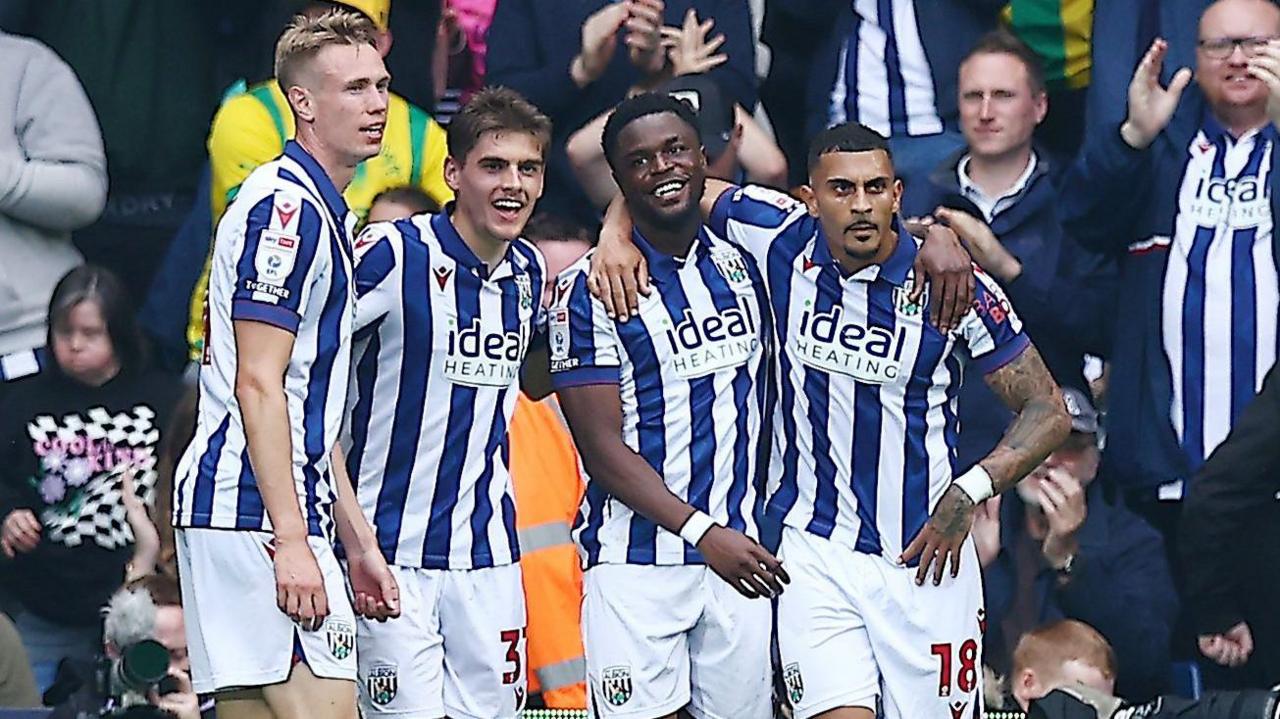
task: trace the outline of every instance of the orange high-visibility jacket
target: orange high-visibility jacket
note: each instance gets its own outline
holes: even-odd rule
[[[585,661],[580,625],[583,584],[580,560],[569,533],[584,490],[578,455],[553,397],[535,403],[520,393],[510,428],[510,470],[514,489],[521,562],[528,617],[527,648],[530,693],[541,691],[548,709],[582,709],[586,708]]]

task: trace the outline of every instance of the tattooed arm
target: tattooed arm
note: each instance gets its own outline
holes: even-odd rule
[[[1017,415],[998,445],[978,464],[990,478],[993,494],[998,494],[1011,487],[1034,468],[1065,440],[1070,430],[1070,418],[1066,411],[1061,392],[1034,346],[1029,345],[1016,359],[985,376],[987,384]],[[916,579],[922,585],[933,564],[933,583],[939,584],[949,558],[953,577],[958,574],[961,547],[972,526],[975,504],[970,494],[954,482],[939,501],[928,522],[903,553],[902,561],[909,561],[917,556],[921,557]]]

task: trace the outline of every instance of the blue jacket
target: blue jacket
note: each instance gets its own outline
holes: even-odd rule
[[[1079,546],[1072,577],[1064,587],[1058,587],[1057,573],[1045,565],[1034,581],[1040,624],[1065,618],[1075,619],[1090,625],[1106,637],[1115,652],[1118,664],[1117,693],[1135,699],[1160,693],[1168,682],[1170,662],[1170,640],[1179,605],[1159,532],[1122,505],[1105,501],[1100,483],[1095,482],[1086,490],[1087,516],[1077,535]],[[1008,672],[1009,657],[1005,656],[1002,623],[1012,607],[1018,584],[1012,546],[1019,534],[1024,532],[1025,506],[1014,492],[1004,494],[1001,510],[1001,553],[983,572],[987,625],[985,639],[988,661],[997,671]]]
[[[630,62],[621,31],[613,59],[600,79],[580,90],[573,81],[568,69],[581,47],[582,25],[590,15],[609,4],[609,0],[499,0],[488,34],[487,83],[515,89],[553,120],[553,140],[548,157],[547,186],[538,208],[592,224],[599,217],[579,186],[565,155],[564,144],[572,133],[625,98],[627,92],[640,78],[637,70]],[[747,0],[666,0],[663,21],[668,25],[680,26],[688,9],[694,8],[700,19],[715,19],[714,33],[723,33],[727,39],[718,52],[728,55],[728,61],[710,73],[728,96],[751,112],[757,101],[754,37]]]
[[[1165,131],[1144,151],[1133,150],[1120,137],[1118,124],[1087,137],[1079,157],[1065,178],[1060,196],[1061,216],[1067,233],[1089,249],[1119,257],[1121,279],[1115,312],[1116,330],[1112,343],[1107,422],[1108,451],[1104,453],[1103,472],[1125,489],[1150,487],[1177,479],[1190,479],[1191,472],[1174,432],[1170,415],[1172,376],[1162,344],[1162,288],[1169,247],[1142,244],[1154,236],[1172,237],[1177,209],[1177,197],[1189,157],[1188,148],[1207,112],[1200,91],[1193,86],[1185,91],[1180,106]],[[1280,151],[1272,153],[1271,183],[1280,181]],[[1273,187],[1269,197],[1273,218],[1280,216],[1280,195]],[[1273,237],[1273,251],[1280,262],[1280,231]]]
[[[915,10],[922,43],[933,74],[934,96],[939,115],[948,128],[955,129],[958,114],[957,95],[958,68],[961,60],[984,34],[995,29],[999,13],[1008,0],[916,0]],[[843,7],[837,17],[835,31],[827,36],[815,57],[809,79],[807,108],[809,137],[828,126],[830,94],[837,77],[841,46],[856,26],[852,0],[829,0],[842,3]],[[853,77],[847,81],[853,87]]]
[[[1082,373],[1083,354],[1107,355],[1118,272],[1112,260],[1079,247],[1065,237],[1058,212],[1060,175],[1046,153],[1037,151],[1038,161],[1027,185],[1014,204],[996,214],[989,226],[1007,249],[1022,263],[1023,271],[1015,280],[1002,286],[1036,346],[1058,383],[1089,391]],[[966,378],[958,397],[960,426],[957,468],[966,468],[991,452],[1014,416],[979,377]],[[981,218],[979,210],[962,194],[956,169],[967,148],[944,160],[929,177],[929,183],[908,190],[903,202],[903,214],[909,217],[927,215],[939,206],[959,209]]]

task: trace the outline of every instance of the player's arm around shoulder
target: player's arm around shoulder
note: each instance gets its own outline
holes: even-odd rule
[[[524,257],[527,263],[524,271],[528,273],[528,288],[533,300],[532,313],[530,324],[531,337],[529,346],[521,366],[520,386],[522,392],[535,401],[539,401],[550,395],[553,390],[550,374],[547,330],[550,306],[553,300],[554,278],[549,278],[545,258],[533,244],[519,238],[515,247],[518,255]]]
[[[353,243],[356,308],[353,332],[359,334],[382,320],[402,306],[400,299],[403,277],[405,242],[402,234],[393,222],[378,222],[367,225],[359,234]]]

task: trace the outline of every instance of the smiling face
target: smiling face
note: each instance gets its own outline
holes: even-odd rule
[[[1209,7],[1201,17],[1199,32],[1200,46],[1197,51],[1196,78],[1214,112],[1221,117],[1229,117],[1243,110],[1257,112],[1260,119],[1264,118],[1268,91],[1266,85],[1247,71],[1248,55],[1238,43],[1230,48],[1230,54],[1223,58],[1211,57],[1204,46],[1235,39],[1256,38],[1271,38],[1280,35],[1280,9],[1268,0],[1222,0]]]
[[[1005,157],[1029,148],[1035,127],[1044,119],[1047,111],[1047,100],[1044,92],[1034,92],[1026,66],[1017,56],[1007,53],[980,53],[970,57],[960,67],[958,86],[960,123],[971,153],[977,157]]]
[[[378,50],[369,44],[327,45],[320,49],[302,73],[301,84],[288,89],[300,122],[308,123],[320,144],[329,150],[346,165],[353,166],[378,154],[381,148],[387,113],[389,76]]]
[[[470,233],[484,240],[510,242],[520,235],[533,212],[536,201],[542,194],[544,183],[544,165],[542,142],[530,132],[493,130],[483,133],[461,161],[450,155],[445,161],[445,180],[456,195],[454,221],[465,238]]]
[[[658,112],[635,118],[619,132],[615,150],[614,175],[629,208],[638,221],[664,228],[674,228],[682,226],[698,215],[703,192],[706,169],[705,158],[695,130],[673,112]]]
[[[896,246],[893,220],[900,207],[902,184],[895,176],[891,159],[886,151],[876,150],[855,152],[833,151],[822,154],[810,170],[810,184],[801,189],[810,215],[818,218],[825,234],[831,254],[847,269],[854,270],[883,261],[891,255]]]

